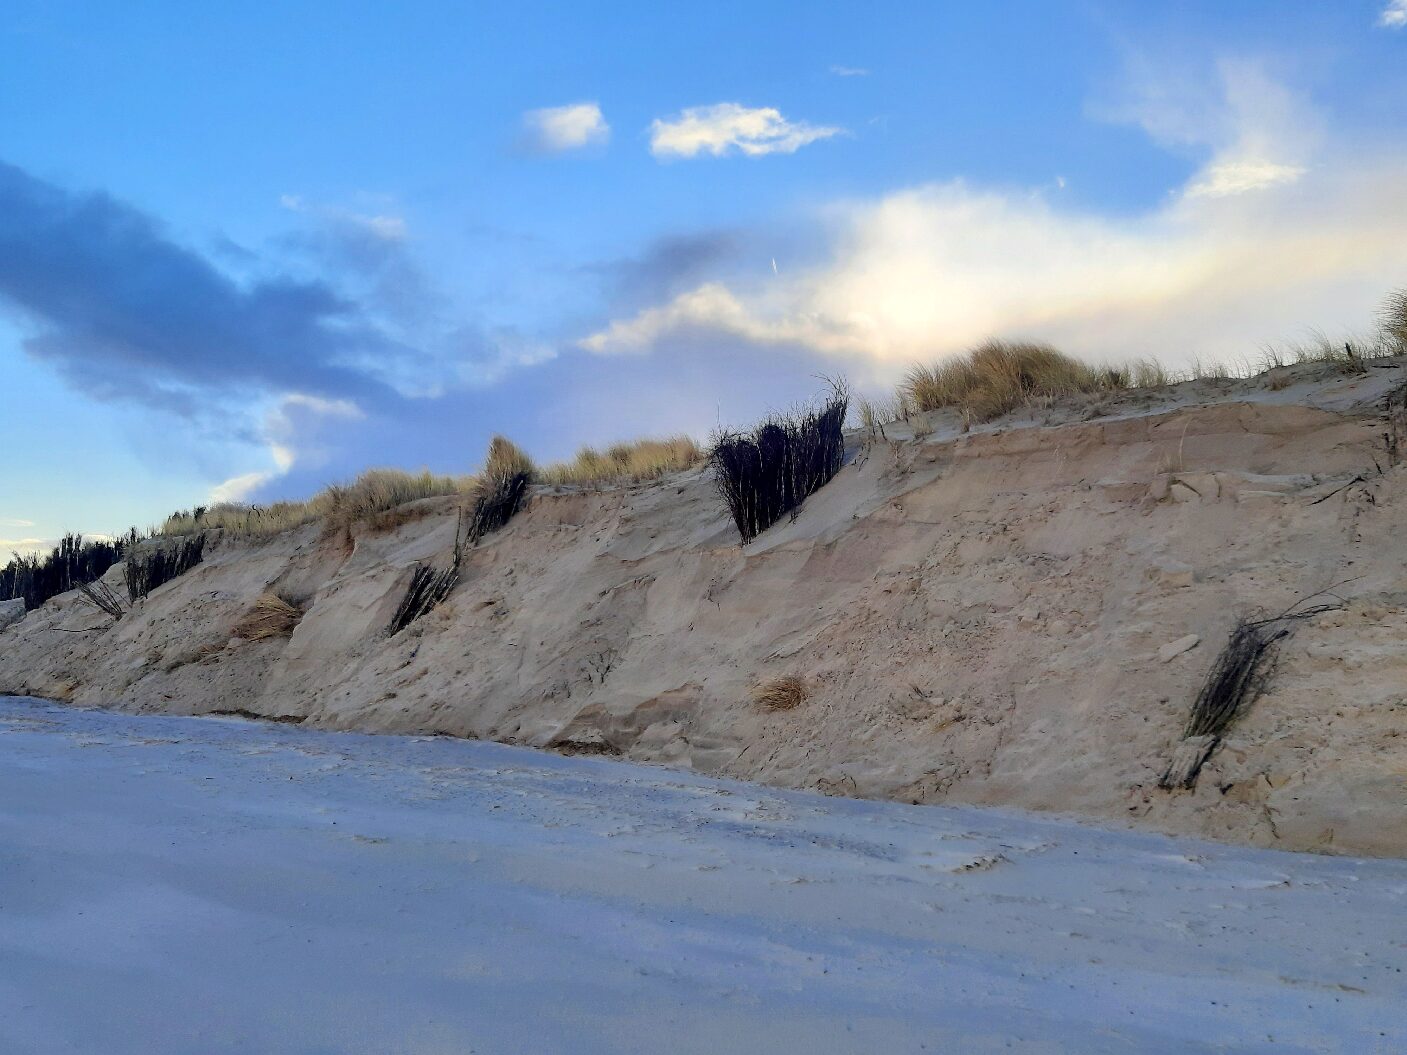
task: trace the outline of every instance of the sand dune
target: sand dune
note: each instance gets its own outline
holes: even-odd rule
[[[397,526],[326,539],[315,524],[263,543],[216,542],[200,567],[156,591],[114,628],[74,634],[102,621],[67,594],[0,634],[0,690],[143,712],[243,711],[329,729],[450,734],[641,760],[781,786],[908,802],[982,803],[1051,810],[1267,847],[1407,856],[1407,496],[1401,394],[1407,368],[1391,359],[1357,374],[1324,364],[1286,368],[1250,381],[1210,381],[1036,408],[965,433],[951,414],[935,413],[874,435],[851,433],[848,465],[801,510],[742,549],[703,469],[643,485],[607,488],[535,487],[525,511],[474,550],[448,603],[391,639],[384,631],[417,561],[446,560],[455,534],[455,500],[434,498],[403,510]],[[1330,586],[1342,607],[1299,624],[1281,646],[1266,690],[1209,760],[1194,792],[1157,789],[1197,690],[1238,613],[1278,610]],[[292,635],[251,642],[231,635],[237,621],[268,588],[301,595],[312,604]],[[759,708],[749,691],[760,681],[789,674],[805,678],[810,698],[790,711]]]

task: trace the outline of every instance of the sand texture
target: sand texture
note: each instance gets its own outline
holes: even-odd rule
[[[1407,857],[1407,476],[1401,359],[1356,374],[1325,366],[1287,368],[1251,381],[1205,381],[1108,400],[1037,408],[965,433],[947,411],[849,438],[848,465],[800,511],[743,549],[704,469],[624,488],[534,488],[524,512],[473,550],[448,602],[394,638],[385,631],[417,561],[447,562],[455,535],[455,500],[433,498],[339,538],[311,525],[260,544],[215,539],[202,566],[156,591],[114,626],[69,593],[0,633],[0,691],[139,712],[246,712],[330,729],[450,734],[648,761],[794,788],[900,801],[996,804],[1057,811],[1281,849]],[[1296,624],[1274,653],[1264,691],[1211,754],[1193,791],[1159,790],[1194,697],[1238,615],[1271,614],[1328,587],[1342,607]],[[292,635],[245,641],[232,632],[260,595],[272,589],[310,604]],[[755,685],[786,674],[803,677],[810,693],[798,707],[768,710],[751,698]]]

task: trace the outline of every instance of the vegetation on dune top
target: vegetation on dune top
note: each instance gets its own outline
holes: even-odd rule
[[[919,364],[912,368],[898,387],[889,407],[859,400],[862,425],[873,430],[887,420],[906,418],[913,413],[954,407],[970,422],[987,422],[1019,408],[1067,396],[1159,387],[1190,380],[1248,377],[1295,363],[1332,363],[1351,371],[1360,370],[1366,361],[1407,354],[1407,289],[1388,295],[1381,310],[1377,332],[1369,336],[1334,339],[1316,332],[1307,340],[1279,347],[1265,346],[1257,360],[1234,368],[1222,363],[1197,360],[1189,370],[1174,373],[1152,358],[1104,366],[1087,364],[1042,342],[989,339],[964,353],[931,365]]]
[[[134,530],[127,536],[113,540],[104,539],[88,540],[77,534],[65,535],[48,554],[23,556],[16,554],[0,571],[0,600],[22,598],[30,611],[37,608],[52,597],[97,580],[112,567],[122,560],[124,553],[137,541]]]
[[[698,443],[687,435],[677,435],[660,439],[650,438],[614,444],[601,451],[589,446],[581,448],[573,460],[546,466],[537,472],[536,479],[542,483],[582,485],[621,482],[641,482],[655,479],[667,473],[689,469],[702,462],[706,455]]]

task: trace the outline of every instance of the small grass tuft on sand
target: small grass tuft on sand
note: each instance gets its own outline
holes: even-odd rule
[[[587,485],[623,482],[642,482],[656,479],[668,473],[686,470],[700,463],[705,457],[703,450],[690,436],[678,435],[660,439],[650,438],[614,444],[602,451],[592,447],[583,447],[571,461],[545,466],[537,472],[535,478],[544,483],[558,485]]]
[[[1132,380],[1124,369],[1091,367],[1044,343],[989,340],[963,355],[932,366],[914,366],[900,386],[900,397],[918,412],[951,407],[982,423],[1039,399],[1126,388]]]
[[[754,703],[767,710],[774,711],[795,709],[810,697],[810,689],[805,679],[798,675],[785,675],[761,682],[752,689],[750,694]]]
[[[245,640],[254,641],[290,636],[305,614],[303,608],[274,592],[264,592],[233,627],[233,635]]]

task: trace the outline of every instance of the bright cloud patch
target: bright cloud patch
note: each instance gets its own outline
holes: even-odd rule
[[[1306,172],[1303,167],[1264,161],[1227,161],[1209,166],[1198,180],[1188,186],[1185,193],[1190,197],[1224,197],[1295,182]]]
[[[736,103],[721,103],[708,106],[689,108],[673,118],[653,120],[651,127],[651,151],[657,157],[675,157],[692,158],[704,153],[721,156],[737,151],[749,157],[776,153],[792,153],[810,143],[837,135],[843,129],[786,120],[778,110],[770,107],[748,108]]]
[[[891,379],[911,363],[960,350],[989,335],[1045,338],[1093,359],[1155,356],[1176,367],[1199,357],[1252,358],[1267,340],[1303,338],[1313,326],[1332,332],[1367,329],[1380,299],[1407,275],[1407,215],[1400,207],[1400,188],[1407,184],[1407,151],[1376,152],[1325,140],[1313,109],[1247,63],[1222,68],[1223,95],[1186,108],[1164,92],[1151,91],[1119,119],[1136,120],[1161,143],[1212,148],[1208,162],[1158,207],[1141,215],[1107,215],[1077,210],[1041,193],[982,188],[960,181],[932,184],[831,207],[818,223],[833,233],[827,250],[808,265],[753,280],[708,281],[605,326],[579,343],[596,354],[640,354],[665,345],[675,336],[710,331],[756,344],[786,344],[842,359],[856,372]],[[679,153],[726,149],[729,139],[704,133],[718,123],[686,114],[677,131]],[[1333,163],[1340,156],[1353,156],[1353,165]]]
[[[1390,0],[1379,16],[1379,25],[1386,28],[1401,28],[1407,25],[1407,0]]]
[[[1178,366],[1196,357],[1250,357],[1268,339],[1301,337],[1314,325],[1330,331],[1364,327],[1383,294],[1407,271],[1407,216],[1396,205],[1407,176],[1407,157],[1359,158],[1354,170],[1318,167],[1296,185],[1236,196],[1176,194],[1161,209],[1141,217],[1107,218],[1058,207],[1039,195],[987,191],[957,181],[917,188],[836,209],[842,232],[819,265],[753,285],[708,283],[585,337],[582,346],[598,354],[647,352],[674,336],[706,329],[761,344],[789,343],[848,360],[856,370],[890,379],[912,362],[957,351],[989,335],[1041,337],[1093,358],[1124,359],[1151,354]],[[1203,171],[1190,186],[1211,185],[1216,177]]]
[[[605,143],[609,138],[610,128],[599,105],[594,102],[582,102],[563,106],[528,111],[523,118],[525,137],[528,146],[535,150],[546,153],[559,153]]]

